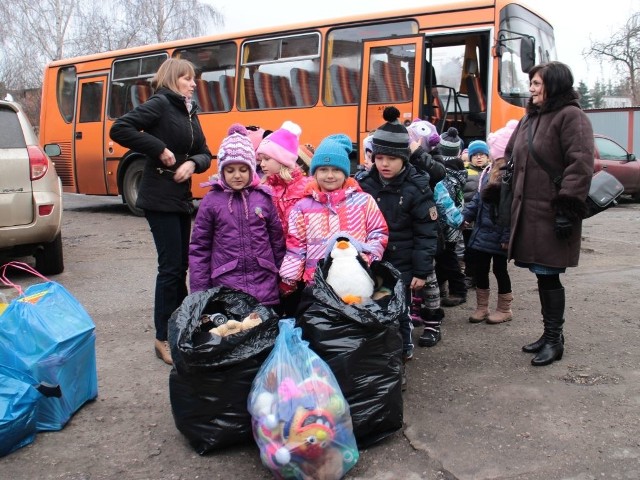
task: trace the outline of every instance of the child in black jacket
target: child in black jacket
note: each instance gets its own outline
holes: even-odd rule
[[[433,260],[437,246],[437,212],[429,182],[429,176],[418,172],[409,162],[410,153],[408,131],[398,122],[399,112],[395,107],[388,107],[384,110],[383,117],[387,122],[375,131],[372,141],[374,164],[369,172],[359,180],[362,189],[374,197],[387,222],[389,230],[389,241],[382,260],[387,261],[399,270],[406,285],[407,312],[402,318],[400,327],[404,346],[403,355],[405,363],[413,357],[412,326],[408,308],[411,303],[411,291],[422,289],[428,276],[433,274],[434,264]]]

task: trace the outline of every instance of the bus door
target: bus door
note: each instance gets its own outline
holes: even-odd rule
[[[422,104],[421,96],[422,92],[421,81],[422,77],[424,52],[424,38],[422,35],[395,37],[382,40],[368,41],[363,43],[361,99],[359,107],[358,146],[367,135],[385,122],[382,115],[386,106],[394,105],[400,112],[399,122],[407,127],[416,118],[420,116]],[[361,162],[364,157],[364,152],[360,152]]]
[[[78,87],[77,104],[74,131],[74,160],[77,191],[87,194],[107,194],[104,154],[104,137],[105,133],[104,118],[104,103],[107,80],[106,75],[78,78]]]

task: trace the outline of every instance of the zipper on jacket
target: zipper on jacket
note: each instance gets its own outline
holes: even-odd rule
[[[190,146],[188,149],[187,154],[189,154],[190,153],[194,143],[194,138],[193,119],[193,115],[195,114],[195,110],[191,110],[193,111],[188,111],[189,122],[191,133],[191,141]]]

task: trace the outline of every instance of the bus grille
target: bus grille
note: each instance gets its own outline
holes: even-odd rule
[[[76,186],[72,162],[72,147],[70,142],[59,142],[58,144],[61,149],[61,154],[53,159],[57,173],[60,178],[65,191],[75,190]]]

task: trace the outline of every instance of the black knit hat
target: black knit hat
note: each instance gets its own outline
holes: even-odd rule
[[[407,130],[398,120],[400,113],[396,107],[391,106],[384,109],[383,116],[387,123],[381,126],[374,132],[372,142],[372,149],[374,157],[377,154],[387,155],[403,159],[406,163],[408,161],[411,153],[409,147],[409,135]]]
[[[460,139],[458,130],[454,127],[450,127],[445,133],[441,135],[440,143],[438,147],[441,154],[444,158],[451,157],[458,157],[463,149],[465,143]]]

